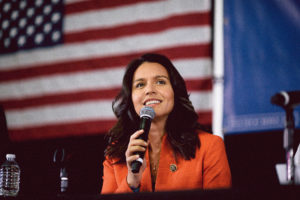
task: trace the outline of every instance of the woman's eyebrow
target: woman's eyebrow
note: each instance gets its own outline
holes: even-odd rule
[[[160,78],[164,78],[169,80],[169,77],[165,75],[158,75],[153,78],[157,79]],[[134,82],[138,82],[143,81],[146,79],[144,78],[139,78],[135,80],[132,81]]]
[[[154,78],[162,78],[169,79],[169,77],[165,75],[159,75]]]
[[[134,82],[144,81],[144,78],[140,78],[133,81]]]

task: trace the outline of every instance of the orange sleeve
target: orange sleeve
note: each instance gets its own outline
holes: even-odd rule
[[[118,193],[126,193],[133,192],[130,188],[127,183],[126,176],[119,181],[117,181],[117,177],[115,175],[115,171],[116,169],[112,163],[112,161],[111,160],[106,158],[104,162],[103,163],[103,184],[101,192],[101,194]]]
[[[207,147],[207,151],[205,155],[204,161],[203,172],[203,189],[229,188],[231,187],[231,174],[228,162],[227,155],[225,150],[225,146],[223,140],[218,136],[214,136],[211,140]]]

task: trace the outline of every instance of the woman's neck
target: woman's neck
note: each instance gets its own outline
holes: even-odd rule
[[[160,149],[160,145],[163,137],[165,133],[165,122],[163,121],[157,121],[153,120],[152,124],[150,129],[148,138],[151,146],[152,148],[152,150],[159,149]]]

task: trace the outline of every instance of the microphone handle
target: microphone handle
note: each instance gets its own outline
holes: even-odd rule
[[[142,162],[140,161],[136,160],[134,161],[133,161],[131,165],[131,169],[132,173],[138,173],[142,164]]]
[[[139,139],[144,139],[142,140],[146,141],[148,140],[148,136],[151,124],[151,119],[147,117],[142,117],[141,120],[140,125],[140,129],[143,129],[144,131],[144,133],[137,138]],[[136,160],[131,163],[131,171],[134,173],[138,173],[143,162],[145,152],[135,152],[135,154],[139,154],[139,159]]]

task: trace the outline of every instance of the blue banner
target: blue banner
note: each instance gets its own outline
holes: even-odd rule
[[[270,104],[270,98],[276,93],[282,91],[289,91],[300,90],[300,0],[287,0],[283,1],[271,0],[266,1],[256,0],[247,1],[235,0],[224,0],[224,45],[225,57],[224,92],[224,114],[223,125],[225,134],[236,133],[265,131],[279,129],[283,129],[285,120],[285,112],[281,107]],[[300,126],[300,106],[297,106],[294,112],[296,128]]]

